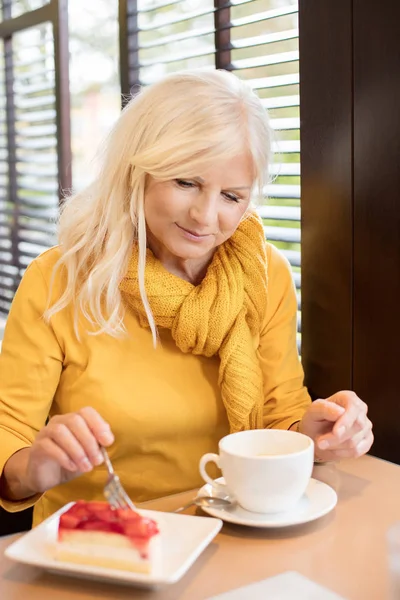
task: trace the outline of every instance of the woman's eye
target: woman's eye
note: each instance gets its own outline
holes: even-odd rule
[[[186,188],[190,188],[195,187],[195,184],[193,182],[185,180],[179,179],[175,179],[176,183],[181,187]]]
[[[224,193],[225,198],[229,200],[229,201],[238,202],[239,202],[240,198],[239,197],[229,193]]]

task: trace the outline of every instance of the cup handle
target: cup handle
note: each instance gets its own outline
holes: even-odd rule
[[[200,461],[199,466],[200,473],[204,481],[211,485],[213,489],[217,494],[230,495],[228,488],[225,484],[219,483],[215,480],[210,477],[206,471],[206,467],[209,462],[214,462],[220,469],[220,458],[218,454],[212,453],[207,453],[201,457]]]
[[[215,481],[210,477],[206,471],[206,465],[210,462],[214,462],[220,469],[220,458],[218,454],[212,453],[207,453],[201,457],[199,467],[201,475],[205,482],[206,482],[213,486],[215,485]]]

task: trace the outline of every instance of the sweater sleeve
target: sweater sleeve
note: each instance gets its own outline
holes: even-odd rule
[[[48,288],[37,262],[33,261],[26,271],[15,295],[7,321],[0,356],[0,475],[9,458],[18,451],[32,444],[37,433],[45,424],[59,381],[63,363],[63,353],[51,325],[45,322],[42,316],[47,304]],[[10,502],[0,498],[0,506],[10,511],[22,510],[33,504],[38,498],[34,497],[26,501]]]
[[[285,257],[273,246],[268,243],[268,301],[258,352],[264,380],[264,428],[272,428],[287,429],[294,423],[300,420],[311,402],[308,392],[303,383],[304,375],[301,363],[298,355],[296,338],[297,326],[297,301],[290,266]]]

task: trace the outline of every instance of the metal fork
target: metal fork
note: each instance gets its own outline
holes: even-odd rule
[[[130,509],[136,512],[136,508],[123,487],[118,476],[117,477],[108,454],[104,447],[100,446],[101,451],[108,471],[108,479],[103,491],[105,498],[114,509]]]

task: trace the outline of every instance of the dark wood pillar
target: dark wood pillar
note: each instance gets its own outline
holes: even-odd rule
[[[373,0],[353,0],[354,8],[354,389],[369,403],[371,419],[374,423],[376,441],[373,450],[376,455],[400,463],[400,236],[400,3],[396,0],[387,0],[377,3]]]
[[[398,372],[400,333],[400,61],[400,3],[396,0],[384,0],[378,4],[372,0],[300,0],[300,68],[302,211],[302,352],[308,386],[315,397],[324,397],[340,389],[352,388],[368,403],[375,433],[374,455],[400,463],[400,412]]]
[[[352,13],[351,0],[323,0],[301,0],[299,7],[301,154],[302,307],[302,355],[308,385],[313,396],[325,398],[337,390],[352,387],[352,354],[353,350],[352,317],[353,310],[352,301],[353,156],[352,129],[353,93],[352,78]]]

